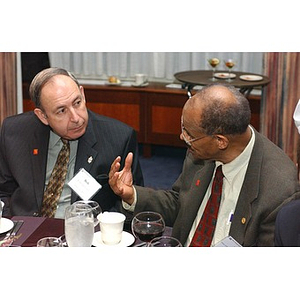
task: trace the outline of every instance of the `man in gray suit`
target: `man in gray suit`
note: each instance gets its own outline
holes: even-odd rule
[[[147,210],[160,212],[168,225],[173,227],[172,234],[186,246],[190,245],[209,199],[213,179],[216,168],[221,164],[224,176],[221,200],[211,246],[216,244],[227,237],[232,237],[243,246],[273,246],[275,221],[277,213],[282,206],[300,195],[300,189],[297,177],[296,167],[283,151],[249,125],[251,115],[248,100],[232,86],[212,85],[204,88],[188,100],[183,109],[182,116],[182,131],[180,138],[186,142],[188,149],[182,172],[170,191],[163,191],[140,187],[133,184],[130,169],[134,154],[128,154],[123,170],[120,165],[121,158],[117,157],[111,167],[109,183],[116,194],[123,198],[125,208],[136,213]]]
[[[82,168],[91,174],[103,187],[91,199],[99,203],[103,211],[122,209],[120,198],[114,194],[108,183],[108,174],[111,164],[116,156],[121,155],[125,157],[129,152],[134,152],[136,156],[132,165],[133,179],[136,184],[143,185],[143,178],[138,159],[138,148],[135,131],[125,124],[116,120],[95,114],[87,109],[83,87],[79,85],[75,77],[64,69],[56,68],[48,68],[36,75],[30,86],[30,95],[36,106],[33,112],[29,112],[6,118],[2,124],[0,140],[0,197],[5,203],[3,216],[25,215],[40,216],[43,202],[43,194],[48,182],[59,152],[63,144],[61,138],[69,141],[70,147],[70,154],[67,175],[61,195],[58,201],[55,217],[64,218],[65,207],[80,198],[72,191],[68,185],[69,180]]]

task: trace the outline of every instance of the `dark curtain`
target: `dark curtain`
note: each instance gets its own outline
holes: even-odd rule
[[[10,52],[1,52],[0,55],[0,125],[3,121],[7,116],[13,115],[17,113],[17,70],[16,53]]]
[[[266,94],[261,103],[261,119],[260,121],[261,127],[260,131],[283,150],[296,164],[297,160],[297,147],[299,136],[293,120],[293,113],[300,96],[300,53],[288,52],[265,53],[264,62],[265,74],[271,79],[271,83],[266,87]]]

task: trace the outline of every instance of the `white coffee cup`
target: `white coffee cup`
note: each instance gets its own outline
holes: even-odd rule
[[[135,77],[135,84],[137,85],[141,85],[147,82],[147,75],[145,74],[136,74]]]
[[[126,218],[124,214],[116,212],[105,212],[103,213],[98,215],[97,217],[100,223],[100,225],[101,237],[104,244],[111,245],[115,245],[121,242],[125,218]]]

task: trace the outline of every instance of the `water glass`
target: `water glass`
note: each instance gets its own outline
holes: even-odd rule
[[[75,202],[71,205],[66,208],[65,219],[65,235],[68,247],[89,247],[92,245],[94,234],[94,218],[91,205],[85,204]]]
[[[182,245],[179,240],[173,237],[167,236],[160,236],[162,237],[157,237],[151,240],[149,244],[147,245],[150,247],[182,247]]]
[[[64,234],[59,237],[61,244],[62,247],[68,247],[68,245],[66,239],[65,234]]]
[[[37,247],[60,247],[62,246],[61,241],[59,238],[55,237],[43,237],[45,238],[41,238],[37,243]]]
[[[86,204],[91,205],[94,218],[94,225],[95,227],[99,224],[98,215],[102,213],[102,210],[98,202],[91,200],[81,200],[76,202],[77,203]]]

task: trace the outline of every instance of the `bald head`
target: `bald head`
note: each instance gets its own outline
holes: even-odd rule
[[[200,131],[208,135],[219,134],[228,135],[241,134],[245,132],[250,122],[251,114],[248,100],[235,88],[231,86],[220,85],[216,85],[206,86],[191,98],[187,102],[183,110],[188,110],[193,111],[195,118],[198,122],[199,130]]]

